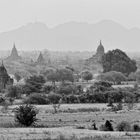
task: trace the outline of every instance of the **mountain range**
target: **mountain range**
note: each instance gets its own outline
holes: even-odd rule
[[[6,32],[0,33],[0,50],[9,50],[13,47],[13,43],[15,43],[18,50],[43,50],[43,49],[59,51],[93,51],[95,52],[97,47],[99,44],[99,40],[102,40],[102,44],[104,45],[106,51],[110,49],[114,49],[118,48],[128,52],[130,51],[135,52],[139,52],[140,40],[140,29],[138,28],[133,28],[129,29],[116,22],[109,20],[104,20],[94,24],[83,23],[79,22],[69,22],[62,24],[56,26],[52,28],[48,28],[46,24],[40,22],[30,23],[19,28],[11,30]]]

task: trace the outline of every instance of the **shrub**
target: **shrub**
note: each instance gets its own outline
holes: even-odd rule
[[[117,105],[112,106],[112,109],[111,107],[112,111],[118,111],[123,109],[122,103],[120,102],[118,103],[117,104]]]
[[[34,93],[30,95],[26,98],[28,99],[25,99],[24,103],[29,104],[41,104],[39,105],[43,104],[41,105],[45,104],[49,104],[49,102],[46,98],[45,95],[43,95],[38,93]]]
[[[18,124],[29,127],[29,126],[34,125],[35,125],[35,124],[37,120],[36,116],[38,113],[38,111],[34,106],[26,104],[27,105],[22,105],[14,109],[15,116],[15,120]]]
[[[85,94],[82,94],[78,96],[80,103],[87,103],[87,99]]]
[[[108,101],[108,105],[106,106],[110,107],[113,107],[113,102],[111,98],[109,98]]]
[[[67,97],[67,103],[79,103],[80,102],[78,98],[79,97],[73,94],[69,95]]]
[[[112,85],[110,82],[104,81],[97,81],[99,82],[95,82],[93,86],[95,89],[95,91],[106,91],[110,89]]]
[[[118,132],[119,131],[130,131],[131,129],[130,123],[126,121],[123,121],[119,123],[116,128]]]
[[[60,99],[61,99],[61,95],[57,94],[53,92],[52,92],[48,94],[48,99],[50,102],[51,103],[55,104],[59,103]]]
[[[100,130],[103,131],[114,131],[113,128],[112,123],[111,125],[110,121],[107,120],[104,125],[101,125]]]
[[[134,132],[139,132],[140,130],[140,126],[138,124],[134,124],[133,127],[132,127]]]

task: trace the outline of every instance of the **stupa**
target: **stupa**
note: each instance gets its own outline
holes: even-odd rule
[[[90,70],[95,70],[98,74],[98,72],[102,72],[103,71],[102,64],[102,58],[105,52],[104,45],[103,47],[102,43],[100,39],[100,43],[98,47],[97,48],[96,52],[93,56],[88,59],[86,59],[85,64],[87,66],[90,68],[92,69]]]
[[[45,60],[41,52],[40,51],[39,57],[38,55],[37,62],[35,63],[40,64],[44,64],[45,62]]]
[[[18,52],[16,48],[15,43],[14,43],[11,53],[11,55],[5,59],[8,61],[15,61],[23,59],[18,55]]]

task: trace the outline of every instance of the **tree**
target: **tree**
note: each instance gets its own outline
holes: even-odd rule
[[[63,84],[66,80],[67,81],[73,82],[74,80],[73,72],[71,70],[65,69],[59,69],[58,71],[57,69],[58,80],[62,82]]]
[[[91,72],[89,71],[83,71],[81,74],[82,79],[86,80],[88,82],[90,80],[92,80],[93,76]]]
[[[45,81],[44,77],[41,75],[38,76],[34,75],[36,76],[31,76],[31,77],[26,79],[24,89],[27,94],[29,94],[35,92],[40,92],[42,88],[43,84],[44,86]]]
[[[21,95],[21,87],[19,86],[13,85],[15,86],[11,85],[13,86],[9,86],[7,90],[8,93],[7,94],[8,97],[15,98],[19,98]]]
[[[50,73],[55,71],[55,69],[51,68],[45,69],[44,67],[41,72],[41,74],[45,76],[46,80],[47,78],[47,77]]]
[[[128,77],[128,80],[135,81],[136,81],[136,73],[132,72],[131,72]]]
[[[140,71],[137,71],[136,74],[136,80],[139,84],[140,82]]]
[[[14,76],[18,83],[21,79],[21,76],[17,73],[15,73]]]
[[[56,71],[50,71],[47,76],[47,80],[52,82],[55,88],[55,82],[58,81],[58,72]]]
[[[106,53],[104,55],[102,59],[102,63],[104,72],[115,71],[121,72],[126,75],[128,75],[132,72],[135,72],[137,69],[136,63],[135,61],[130,59],[125,53],[125,52],[122,51],[118,49],[110,51],[109,51]]]
[[[97,77],[101,80],[112,82],[115,84],[120,84],[121,82],[126,80],[126,78],[124,74],[120,72],[114,71],[109,71],[111,72],[107,72],[102,74]]]
[[[104,81],[99,81],[95,82],[93,86],[90,88],[92,88],[97,92],[101,92],[108,91],[112,89],[112,84],[110,82]]]

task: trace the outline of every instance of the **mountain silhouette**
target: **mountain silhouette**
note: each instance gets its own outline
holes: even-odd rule
[[[11,49],[12,47],[13,42],[15,42],[18,50],[39,50],[46,49],[50,50],[67,51],[69,50],[74,51],[84,51],[86,50],[91,51],[95,51],[98,45],[100,39],[101,39],[106,50],[119,48],[125,51],[130,51],[137,52],[140,45],[140,30],[139,28],[135,28],[129,29],[116,22],[109,20],[104,20],[95,24],[91,24],[78,22],[69,22],[62,24],[59,25],[52,28],[48,28],[45,24],[40,22],[30,23],[26,25],[16,29],[2,33],[0,33],[0,42],[1,50],[4,49]]]

